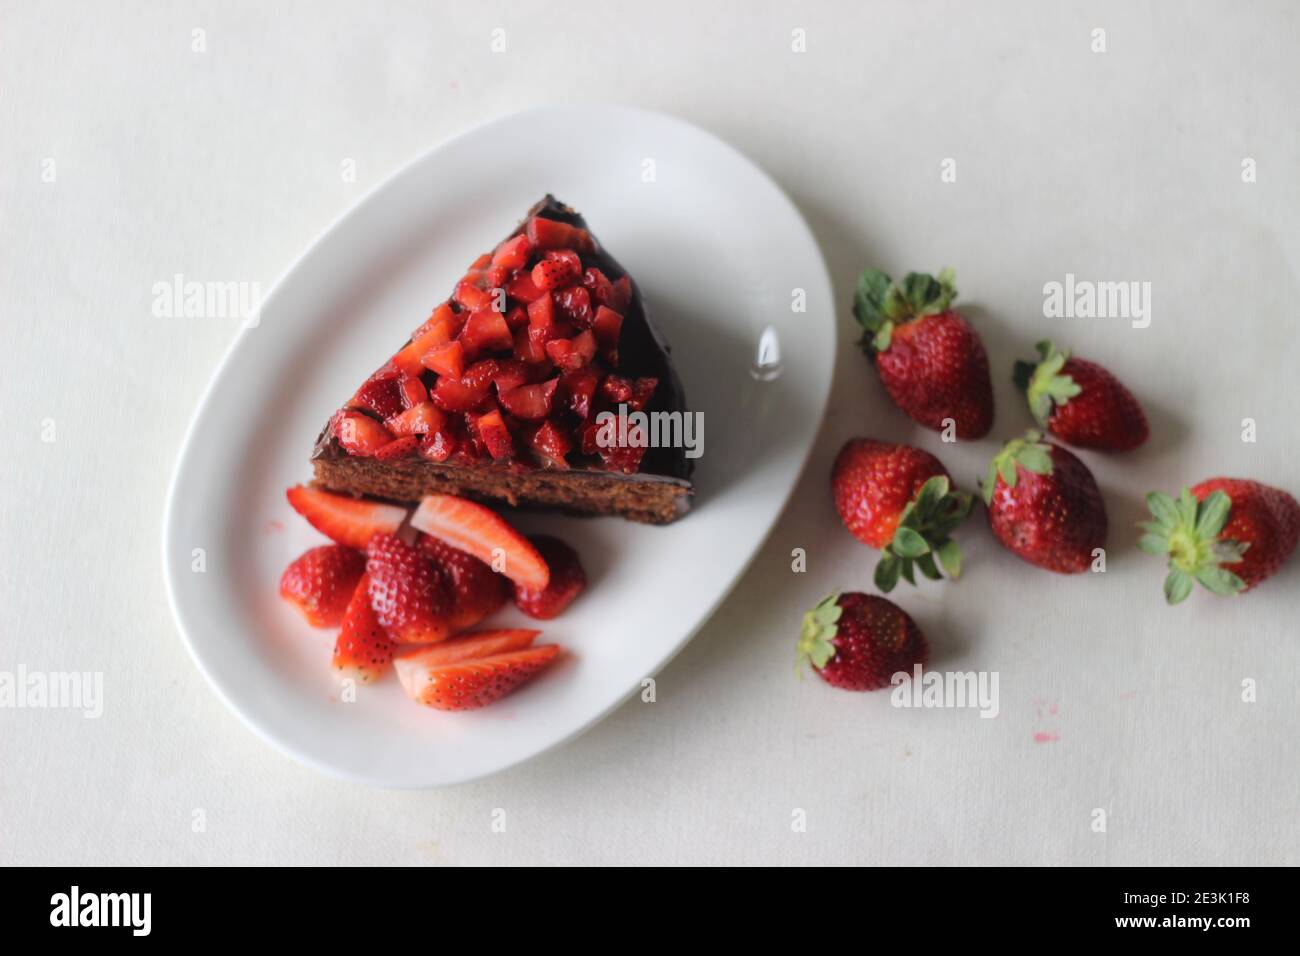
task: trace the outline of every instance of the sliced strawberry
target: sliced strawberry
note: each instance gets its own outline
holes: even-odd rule
[[[459,331],[459,319],[449,304],[445,303],[437,308],[429,320],[417,330],[411,341],[393,356],[392,364],[406,374],[412,376],[418,376],[425,369],[421,361],[424,355],[432,348],[450,341]]]
[[[627,404],[632,411],[643,411],[657,388],[658,379],[653,377],[643,377],[632,380],[622,376],[611,374],[602,382],[601,391],[612,404]]]
[[[458,330],[458,316],[450,301],[442,303],[435,307],[431,314],[411,335],[411,340],[418,340],[430,330],[440,326],[446,326],[454,332]]]
[[[526,308],[520,305],[515,304],[508,309],[505,315],[507,326],[511,329],[512,333],[522,327],[528,325],[528,314]]]
[[[617,349],[621,332],[623,316],[611,308],[602,305],[597,307],[592,326],[597,339],[601,346],[612,349]]]
[[[521,361],[534,365],[544,363],[548,361],[545,350],[545,339],[531,336],[531,327],[526,326],[515,331],[514,336],[514,356]]]
[[[497,369],[492,378],[493,383],[499,393],[520,387],[533,381],[532,374],[533,370],[526,364],[516,359],[502,359],[497,361]]]
[[[453,711],[474,709],[488,705],[505,696],[529,680],[556,657],[560,649],[557,645],[543,645],[497,655],[449,663],[425,663],[426,651],[396,658],[394,665],[404,689],[414,701],[437,709]]]
[[[460,334],[459,339],[469,355],[475,355],[485,350],[510,349],[514,343],[512,333],[502,314],[490,309],[482,309],[471,314]]]
[[[658,379],[654,377],[640,377],[635,380],[633,388],[633,395],[628,404],[633,411],[641,411],[645,409],[657,388]]]
[[[541,634],[541,630],[522,628],[485,629],[459,635],[431,647],[402,650],[401,656],[408,658],[418,656],[423,665],[441,665],[485,658],[526,648]]]
[[[494,298],[491,292],[481,288],[467,277],[459,282],[455,287],[453,297],[465,310],[471,312],[491,310]]]
[[[570,285],[555,292],[556,307],[560,314],[569,322],[581,329],[589,328],[592,324],[593,316],[590,294],[587,289],[580,285]]]
[[[543,295],[529,304],[527,308],[530,328],[552,329],[556,323],[556,318],[553,298],[548,292]]]
[[[378,533],[394,534],[406,519],[407,510],[398,506],[334,494],[300,485],[288,488],[286,495],[291,506],[315,528],[339,544],[364,551],[372,535]]]
[[[610,294],[607,301],[601,303],[622,314],[626,314],[631,304],[633,291],[630,278],[625,275],[612,282]]]
[[[343,618],[350,597],[365,569],[365,559],[360,551],[337,544],[331,544],[313,548],[303,553],[286,568],[280,580],[279,590],[282,597],[297,607],[309,624],[315,627],[336,627]]]
[[[533,381],[533,368],[517,359],[499,359],[497,363],[497,373],[490,379],[497,388],[497,393],[508,392],[512,389],[517,389],[521,385],[527,385]]]
[[[494,359],[484,359],[475,363],[465,370],[460,380],[462,385],[475,390],[481,391],[486,395],[500,370],[500,364]]]
[[[601,384],[601,393],[614,405],[630,402],[634,394],[634,386],[632,380],[618,374],[609,374]]]
[[[513,440],[499,410],[494,408],[475,419],[475,428],[479,437],[494,460],[503,460],[513,457],[514,451]]]
[[[568,464],[565,457],[572,448],[572,442],[566,433],[552,421],[547,420],[537,427],[529,437],[529,445],[544,464],[559,468],[567,468]]]
[[[555,537],[533,536],[529,539],[547,563],[550,570],[550,581],[545,589],[532,589],[516,585],[514,596],[515,605],[527,615],[540,619],[551,619],[559,615],[586,587],[587,577],[575,550]]]
[[[565,223],[534,216],[526,225],[526,235],[536,249],[575,249],[586,252],[594,246],[587,231]]]
[[[499,245],[492,256],[491,264],[511,270],[518,270],[524,268],[532,252],[532,244],[525,234],[519,234],[506,240]]]
[[[627,474],[634,474],[639,470],[641,461],[644,456],[646,447],[630,445],[623,446],[603,447],[598,449],[598,453],[608,470],[620,472]]]
[[[544,561],[531,543],[496,513],[481,505],[452,495],[435,494],[424,497],[412,520],[412,526],[478,558],[503,573],[518,585],[543,590],[549,581],[549,571]]]
[[[556,256],[544,258],[535,265],[531,272],[532,281],[539,289],[554,290],[567,285],[580,277],[581,271],[580,264],[574,265],[577,258],[574,254],[572,259]]]
[[[341,446],[350,454],[362,457],[371,457],[393,438],[383,425],[361,412],[345,411],[337,416],[334,422],[334,433]],[[399,403],[397,411],[401,410]]]
[[[509,597],[509,581],[473,555],[450,546],[436,538],[421,534],[417,543],[422,552],[438,566],[451,590],[452,608],[450,615],[450,625],[455,632],[474,626],[500,608]],[[515,648],[503,647],[498,650],[484,651],[485,655]]]
[[[583,270],[581,259],[577,252],[570,249],[546,250],[541,256],[542,261],[557,261],[562,263],[574,274],[574,281],[580,281]]]
[[[333,653],[332,665],[340,678],[349,678],[364,683],[372,682],[382,675],[390,665],[397,645],[391,640],[380,624],[371,606],[369,594],[369,576],[362,573],[347,605]]]
[[[506,284],[505,291],[510,298],[528,304],[548,294],[545,290],[540,289],[532,282],[531,272],[521,272]]]
[[[376,460],[390,460],[402,458],[417,453],[419,446],[419,439],[412,434],[394,439],[379,449],[374,456]]]
[[[596,267],[590,267],[585,270],[582,277],[583,284],[589,291],[594,302],[598,305],[607,305],[612,295],[612,284],[603,271]]]
[[[524,420],[537,421],[545,418],[550,414],[555,394],[559,381],[558,377],[542,383],[519,386],[499,393],[499,401],[505,410],[516,417]]]
[[[561,369],[572,370],[585,366],[594,358],[597,347],[595,336],[589,329],[569,339],[555,339],[547,342],[545,346],[547,356]]]
[[[458,439],[454,431],[444,426],[425,436],[421,441],[420,454],[427,459],[438,462],[442,462],[448,460],[458,447]]]
[[[563,373],[562,379],[562,389],[568,409],[584,421],[591,417],[593,410],[592,401],[601,383],[600,373],[589,367]]]
[[[429,398],[428,389],[418,377],[403,375],[400,381],[400,389],[404,408],[409,409],[428,402]]]
[[[451,598],[447,582],[438,567],[418,550],[390,534],[379,534],[372,538],[367,549],[370,602],[377,619],[392,639],[400,643],[431,643],[443,640],[450,635]]]
[[[442,426],[445,421],[445,414],[427,400],[387,420],[385,426],[391,434],[399,437],[432,433]]]
[[[389,365],[377,372],[360,388],[349,403],[351,407],[370,410],[382,418],[387,418],[399,412],[405,407],[403,403],[402,374],[396,367]]]
[[[464,345],[459,341],[450,341],[433,347],[421,357],[423,366],[441,375],[448,376],[458,379],[463,373],[466,358]]]
[[[478,388],[467,386],[457,379],[443,376],[438,379],[432,394],[433,401],[441,408],[449,412],[462,413],[474,411],[488,398],[489,384]]]

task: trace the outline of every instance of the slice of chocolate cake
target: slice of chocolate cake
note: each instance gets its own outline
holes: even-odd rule
[[[670,429],[645,429],[643,422],[687,415],[682,387],[671,365],[666,345],[650,324],[639,289],[628,274],[598,245],[581,216],[549,195],[531,209],[519,227],[491,253],[482,255],[402,348],[378,369],[324,428],[313,451],[316,485],[333,491],[413,503],[430,493],[449,493],[483,501],[592,514],[608,514],[651,523],[673,522],[690,508],[692,463],[679,441],[674,448],[651,438]]]

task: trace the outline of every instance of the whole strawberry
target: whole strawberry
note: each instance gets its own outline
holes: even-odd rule
[[[1025,561],[1058,573],[1080,573],[1088,570],[1095,559],[1095,551],[1104,547],[1107,530],[1107,518],[1101,493],[1090,471],[1077,457],[1062,447],[1041,441],[1041,433],[1030,430],[1023,439],[1010,440],[991,462],[982,490],[988,510],[990,528],[1002,544]]]
[[[915,585],[915,567],[932,580],[941,578],[935,559],[951,579],[960,576],[962,553],[950,534],[968,517],[973,503],[971,494],[951,490],[950,477],[941,462],[928,452],[907,445],[886,443],[868,439],[852,439],[844,445],[834,463],[831,479],[833,498],[842,522],[860,541],[884,552],[875,570],[875,585],[889,593],[901,577]]]
[[[1169,556],[1169,572],[1163,585],[1168,604],[1177,604],[1188,596],[1195,580],[1219,596],[1246,592],[1274,574],[1294,551],[1300,536],[1300,504],[1287,492],[1248,479],[1213,478],[1184,490],[1177,500],[1156,491],[1146,497],[1154,520],[1140,524],[1145,531],[1138,543],[1142,551]]]
[[[887,599],[858,592],[843,593],[832,593],[804,616],[798,647],[798,663],[810,662],[820,677],[835,687],[856,691],[874,690],[890,686],[892,676],[900,671],[912,675],[914,666],[929,663],[929,644],[911,617]]]
[[[1056,437],[1073,445],[1107,451],[1129,451],[1144,443],[1149,434],[1146,416],[1136,397],[1110,372],[1098,364],[1071,356],[1069,350],[1059,350],[1051,341],[1038,342],[1039,362],[1016,362],[1014,376],[1016,383],[1026,395],[1031,412],[1038,423]]]
[[[340,624],[358,580],[365,571],[366,559],[360,552],[336,543],[309,549],[291,563],[283,573],[279,586],[281,596],[295,605],[311,625],[317,627],[332,627]]]
[[[878,270],[870,269],[860,274],[854,300],[853,314],[864,329],[863,349],[873,358],[884,387],[895,403],[916,422],[942,432],[951,420],[957,439],[977,439],[987,434],[993,421],[993,395],[986,351],[975,329],[950,305],[956,295],[952,270],[943,270],[937,278],[924,273],[910,273],[898,284]]]

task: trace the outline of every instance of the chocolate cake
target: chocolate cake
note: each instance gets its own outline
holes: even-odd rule
[[[690,505],[692,464],[683,447],[647,447],[634,426],[615,443],[606,413],[687,413],[683,390],[669,360],[669,349],[650,323],[639,288],[611,256],[599,246],[580,215],[548,194],[494,251],[477,259],[455,290],[325,426],[312,453],[317,487],[411,504],[432,493],[449,493],[489,503],[619,516],[640,522],[668,523],[686,513]]]

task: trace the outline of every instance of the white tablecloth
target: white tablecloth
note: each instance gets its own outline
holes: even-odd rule
[[[1298,561],[1253,595],[1163,607],[1160,562],[1132,549],[1144,492],[1226,472],[1300,489],[1296,436],[1300,235],[1298,10],[1289,4],[710,4],[668,1],[651,4],[395,4],[4,4],[0,17],[0,290],[5,336],[0,375],[7,446],[0,513],[0,670],[103,671],[105,712],[97,721],[68,710],[0,709],[0,861],[24,863],[535,863],[540,862],[1297,863]],[[478,121],[531,105],[619,102],[672,112],[713,130],[752,156],[792,194],[816,232],[845,306],[859,267],[935,269],[949,263],[994,361],[1001,437],[1028,422],[1009,384],[1010,363],[1047,335],[1109,365],[1147,401],[1155,433],[1148,448],[1129,457],[1088,456],[1107,497],[1113,530],[1107,574],[1064,579],[1021,565],[973,524],[964,580],[898,597],[931,636],[939,668],[999,672],[1000,716],[986,721],[970,710],[894,710],[886,695],[850,695],[790,674],[800,613],[831,588],[867,588],[873,556],[839,527],[827,491],[829,462],[851,434],[911,440],[937,452],[969,486],[995,442],[948,448],[894,411],[856,348],[846,308],[829,416],[791,507],[731,599],[659,679],[657,703],[631,702],[586,736],[536,761],[476,784],[438,792],[383,792],[324,779],[265,746],[220,704],[186,655],[166,604],[158,546],[165,490],[187,421],[235,330],[235,322],[158,320],[150,312],[153,284],[175,275],[270,284],[323,228],[368,188],[432,144]],[[1151,323],[1044,317],[1042,287],[1065,278],[1152,283]],[[809,549],[807,573],[790,572],[793,547]],[[494,809],[507,810],[506,833],[492,832]],[[1244,418],[1256,422],[1258,441],[1242,442]]]

